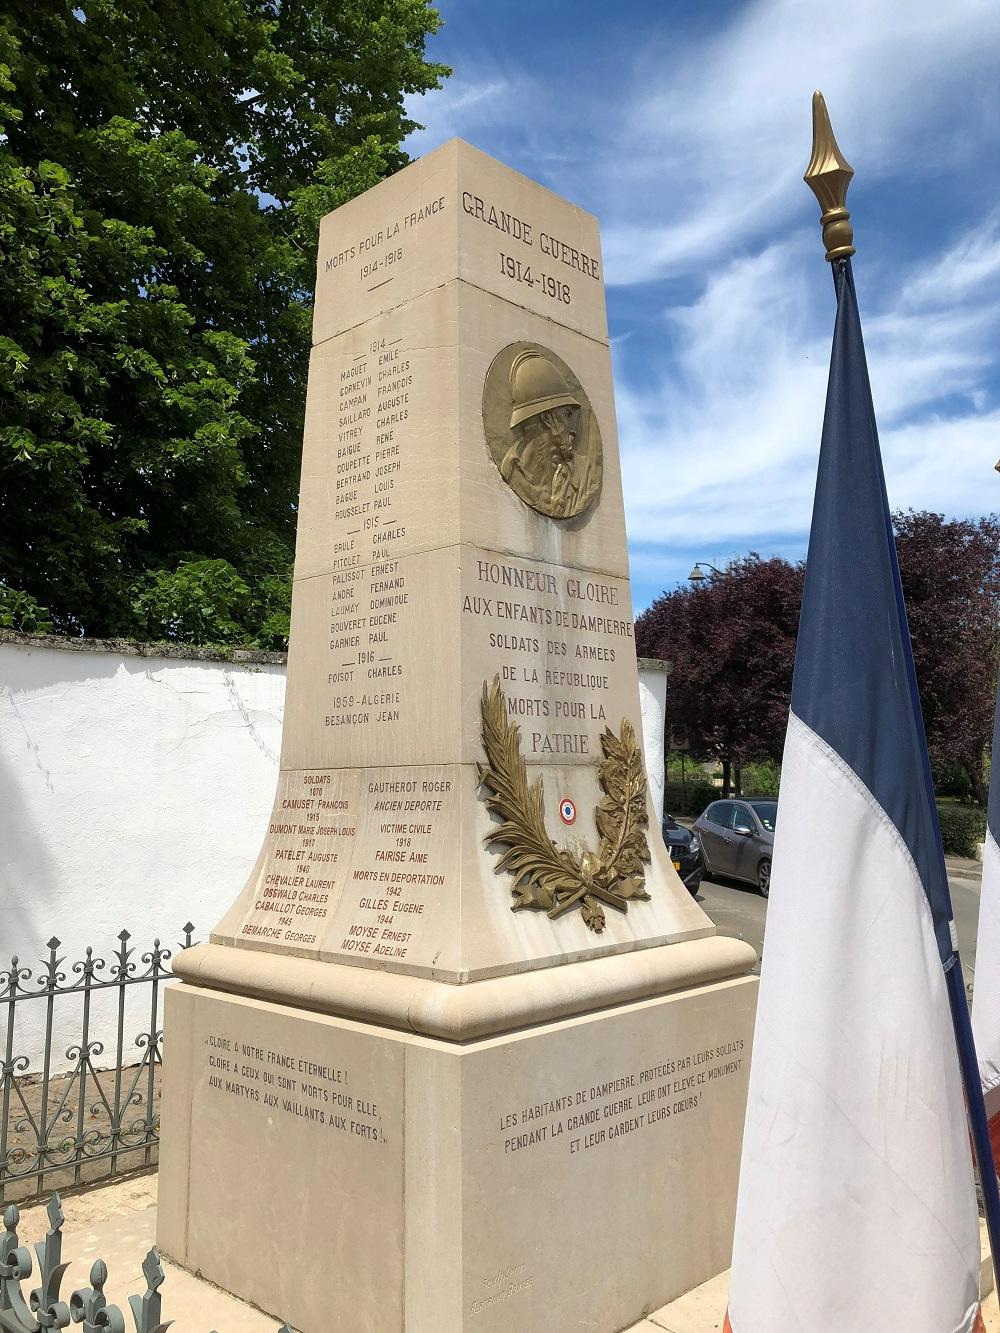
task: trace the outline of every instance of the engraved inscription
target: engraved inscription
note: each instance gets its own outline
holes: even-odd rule
[[[535,1279],[529,1274],[525,1262],[503,1268],[489,1277],[482,1279],[484,1294],[473,1299],[469,1306],[469,1315],[477,1316],[493,1309],[513,1296],[531,1289]]]
[[[562,1087],[534,1103],[507,1107],[498,1114],[498,1143],[506,1157],[532,1149],[551,1146],[571,1156],[606,1146],[702,1109],[718,1086],[744,1072],[744,1038],[732,1038],[707,1047],[667,1053],[657,1063],[632,1070],[626,1070],[586,1086]]]
[[[240,937],[248,941],[272,942],[301,947],[315,946],[343,881],[356,831],[357,803],[353,784],[344,781],[338,773],[284,773],[268,830],[268,841],[251,913],[240,926]]]
[[[403,445],[410,416],[414,378],[410,357],[399,338],[370,337],[364,351],[351,356],[341,365],[332,422],[335,433],[332,450],[335,466],[330,519],[332,542],[328,567],[335,571],[351,570],[371,559],[384,559],[407,533],[395,512],[405,453]],[[347,606],[338,608],[345,623],[332,633],[354,647],[363,644],[368,622]]]
[[[310,1124],[324,1131],[325,1141],[332,1137],[342,1137],[369,1148],[385,1149],[390,1142],[377,1100],[368,1088],[345,1067],[311,1060],[288,1048],[277,1049],[218,1030],[203,1039],[207,1053],[207,1086],[212,1095],[258,1106],[272,1117],[300,1124]]]
[[[356,280],[364,285],[369,292],[390,282],[400,264],[411,257],[403,243],[417,236],[422,224],[446,210],[446,199],[443,195],[424,200],[419,206],[404,213],[388,217],[383,226],[343,241],[339,250],[320,259],[324,272],[352,270]]]
[[[538,565],[478,554],[463,567],[462,610],[465,633],[480,680],[499,674],[511,717],[523,723],[525,759],[543,763],[557,756],[564,761],[595,764],[601,760],[601,737],[613,702],[628,685],[634,657],[630,642],[634,633],[628,605],[628,586],[623,581],[579,573],[557,565]],[[475,725],[475,714],[468,713],[468,724]]]
[[[380,964],[422,962],[429,944],[427,933],[431,905],[456,885],[457,870],[453,832],[458,822],[458,787],[448,769],[438,767],[282,773],[265,851],[258,865],[254,891],[236,934],[246,943],[288,947],[346,961],[369,960]]]
[[[377,961],[403,963],[410,960],[424,935],[429,893],[436,896],[449,886],[453,873],[448,852],[448,836],[457,819],[455,783],[439,769],[391,769],[367,773],[362,789],[366,817],[356,842],[354,858],[337,922],[338,934],[330,940],[332,950],[352,958],[367,957]]]

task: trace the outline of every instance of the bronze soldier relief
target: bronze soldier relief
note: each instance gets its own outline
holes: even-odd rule
[[[520,499],[536,511],[552,518],[573,518],[588,509],[599,492],[602,474],[602,446],[598,423],[582,386],[560,357],[537,344],[519,343],[508,346],[496,357],[486,377],[483,404],[484,428],[489,449],[502,477]]]

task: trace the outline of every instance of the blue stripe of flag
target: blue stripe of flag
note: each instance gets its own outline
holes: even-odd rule
[[[930,905],[942,962],[949,965],[954,955],[949,926],[952,913],[891,524],[851,264],[846,259],[833,264],[838,305],[792,692],[792,711],[827,742],[862,781],[897,828],[913,858]]]

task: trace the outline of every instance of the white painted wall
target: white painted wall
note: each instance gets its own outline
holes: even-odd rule
[[[205,938],[242,887],[260,847],[273,799],[278,764],[285,683],[284,665],[185,659],[0,641],[0,973],[14,954],[36,971],[49,937],[58,936],[68,965],[82,957],[87,944],[109,960],[123,926],[144,951],[156,935],[173,948],[187,920],[196,924],[196,938]],[[665,671],[639,665],[644,750],[656,809],[662,815]],[[37,1064],[43,1047],[43,1003],[19,1006],[17,1049]],[[79,1037],[76,999],[58,1003],[57,1057]],[[106,1048],[102,1063],[114,1063],[110,1009],[103,1004],[94,1015]],[[130,1007],[129,1023],[132,1033],[144,1026]],[[145,988],[135,987],[135,1002],[149,1002]]]
[[[639,658],[639,689],[644,751],[648,780],[658,823],[662,823],[665,776],[665,714],[667,683],[669,671],[669,664],[651,659]]]
[[[0,972],[16,953],[24,966],[36,967],[49,936],[57,935],[69,965],[91,944],[98,955],[110,956],[124,926],[143,950],[157,934],[172,947],[189,919],[204,939],[242,885],[259,849],[274,794],[284,695],[284,668],[0,643]],[[42,1002],[19,1006],[17,1048],[36,1061],[41,1049]],[[79,1035],[65,1022],[56,1034],[59,1053]],[[34,1011],[29,1033],[21,1027],[25,1011]],[[60,1014],[78,1002],[65,1000],[55,1007]],[[105,1038],[105,1064],[115,1059]]]

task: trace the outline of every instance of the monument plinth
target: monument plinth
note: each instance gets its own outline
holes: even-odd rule
[[[210,939],[175,962],[183,984],[169,992],[159,1243],[173,1257],[309,1333],[335,1329],[617,1329],[727,1263],[755,985],[749,946],[720,937],[676,877],[655,824],[643,765],[636,661],[598,228],[592,216],[455,140],[326,218],[321,233],[301,487],[281,775],[263,847],[249,882]],[[316,1272],[279,1262],[290,1241]],[[258,1223],[284,1197],[280,1232]],[[587,1260],[617,1236],[614,1259]]]

